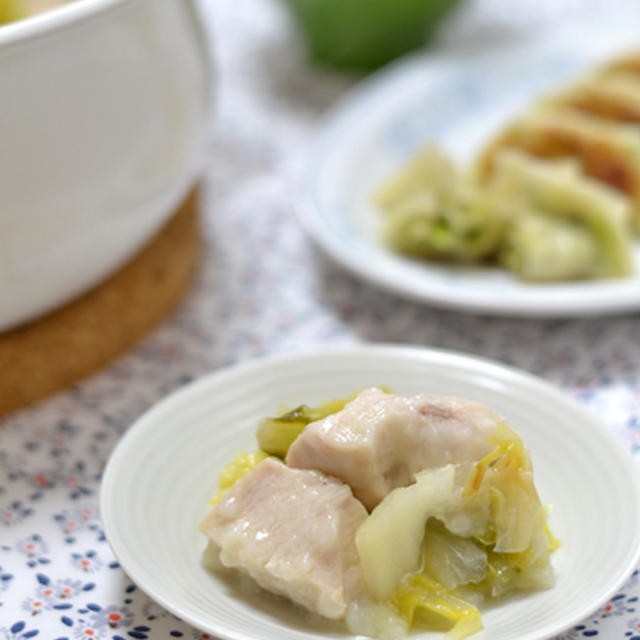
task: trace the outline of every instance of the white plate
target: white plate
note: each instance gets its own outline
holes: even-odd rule
[[[348,95],[328,116],[312,151],[309,168],[303,181],[296,206],[301,222],[318,244],[335,260],[359,276],[397,293],[438,306],[508,315],[561,316],[610,313],[640,308],[640,251],[636,251],[636,271],[633,277],[619,280],[537,285],[522,283],[503,270],[446,267],[417,261],[394,254],[379,242],[380,213],[372,206],[371,193],[421,145],[429,141],[438,143],[462,163],[469,162],[480,145],[535,98],[607,58],[640,43],[640,14],[634,14],[624,23],[567,29],[539,39],[507,45],[489,51],[430,55],[409,58],[371,77]]]
[[[124,571],[150,596],[179,617],[216,637],[237,640],[305,640],[348,637],[335,630],[329,633],[309,623],[286,602],[258,595],[250,600],[200,564],[206,538],[196,530],[207,509],[206,503],[216,491],[219,470],[241,450],[255,450],[254,432],[260,418],[273,414],[281,404],[317,403],[349,393],[363,385],[386,384],[398,393],[409,394],[427,390],[479,400],[492,406],[520,431],[532,454],[538,487],[543,501],[553,504],[551,527],[564,544],[553,556],[558,579],[554,589],[518,598],[484,611],[485,632],[476,637],[494,640],[541,640],[576,624],[614,594],[638,562],[640,546],[640,490],[633,461],[614,436],[565,396],[539,379],[490,362],[452,353],[391,346],[365,346],[258,361],[209,375],[167,398],[137,421],[117,446],[104,473],[101,494],[101,510],[107,538]],[[442,634],[420,634],[419,638],[443,638]]]

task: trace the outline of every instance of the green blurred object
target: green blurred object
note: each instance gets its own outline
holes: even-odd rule
[[[370,71],[411,50],[419,47],[427,42],[443,16],[461,0],[284,0],[302,30],[312,60],[322,64],[339,68]]]

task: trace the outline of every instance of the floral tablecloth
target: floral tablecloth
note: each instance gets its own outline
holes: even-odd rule
[[[532,321],[463,315],[410,303],[361,283],[326,261],[310,244],[292,215],[290,197],[292,180],[300,167],[319,115],[353,83],[355,79],[307,67],[294,31],[279,5],[263,0],[217,0],[205,6],[217,59],[218,102],[202,196],[206,255],[196,282],[178,313],[128,355],[86,381],[31,408],[9,416],[0,422],[0,640],[49,639],[208,638],[157,606],[128,579],[109,550],[101,525],[97,499],[101,472],[113,447],[132,421],[159,398],[206,372],[262,354],[289,352],[318,345],[375,341],[419,344],[474,353],[523,368],[560,386],[596,415],[640,458],[640,316],[634,315],[605,319]],[[521,2],[516,12],[508,0],[468,0],[441,33],[441,47],[472,39],[491,41],[541,29],[550,22],[608,9],[632,10],[633,2]],[[562,635],[562,639],[595,638],[640,640],[640,576],[637,571],[615,597],[578,626]]]

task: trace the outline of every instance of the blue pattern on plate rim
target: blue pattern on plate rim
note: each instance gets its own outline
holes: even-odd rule
[[[439,74],[429,82],[429,89],[396,111],[379,134],[380,144],[400,161],[407,157],[421,141],[438,141],[450,130],[456,128],[461,120],[468,119],[471,107],[475,117],[485,111],[490,112],[501,95],[529,97],[533,87],[542,87],[552,86],[564,78],[570,76],[583,61],[566,53],[550,52],[545,55],[529,58],[518,57],[518,67],[501,66],[500,75],[480,73],[474,68],[474,60],[468,61],[464,68],[459,68],[446,74]],[[504,76],[508,76],[509,82],[504,83]]]

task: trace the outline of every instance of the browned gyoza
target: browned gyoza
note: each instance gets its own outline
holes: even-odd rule
[[[640,75],[624,72],[617,72],[613,71],[606,74],[600,74],[587,77],[565,91],[560,92],[549,99],[550,104],[562,105],[612,121],[635,124],[640,123]]]
[[[317,469],[341,479],[351,487],[355,496],[370,510],[374,507],[394,488],[411,484],[416,472],[453,463],[476,461],[491,451],[487,436],[494,433],[497,425],[503,419],[487,406],[458,398],[429,393],[406,397],[386,393],[374,387],[363,391],[341,411],[309,425],[290,447],[286,461],[291,467]]]

